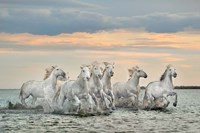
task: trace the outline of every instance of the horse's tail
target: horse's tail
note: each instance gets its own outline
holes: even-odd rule
[[[143,105],[145,109],[148,105],[148,102],[147,89],[145,87],[145,92],[143,100]]]
[[[23,98],[22,97],[23,92],[24,88],[23,90],[25,84],[24,82],[20,89],[19,99]]]

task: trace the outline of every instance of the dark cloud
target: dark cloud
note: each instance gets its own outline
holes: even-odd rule
[[[177,3],[169,9],[170,13],[167,12],[167,10],[161,10],[165,2],[161,5],[157,4],[157,6],[161,6],[156,11],[156,7],[151,4],[150,8],[146,7],[144,0],[143,2],[146,9],[143,14],[138,13],[138,15],[131,12],[139,8],[132,8],[129,4],[134,3],[130,2],[124,3],[121,5],[123,10],[116,10],[117,7],[109,2],[108,5],[102,4],[102,2],[91,2],[74,1],[70,0],[66,1],[60,0],[61,1],[50,0],[46,0],[42,1],[34,0],[26,1],[28,0],[20,0],[16,2],[10,0],[6,1],[4,0],[0,6],[1,7],[0,18],[0,32],[16,33],[20,33],[43,34],[54,35],[62,33],[85,32],[96,32],[100,30],[105,30],[126,28],[130,29],[139,28],[143,28],[150,32],[168,32],[166,33],[182,31],[186,28],[200,29],[200,15],[198,11],[187,12],[183,12],[179,13],[175,8]],[[104,11],[110,11],[111,8],[116,13],[109,13]],[[137,6],[137,4],[141,5],[142,2],[135,1]],[[117,1],[116,5],[119,5],[121,3]],[[147,13],[148,9],[152,12]],[[119,16],[115,15],[119,12]],[[128,13],[128,9],[131,13]],[[129,15],[123,15],[127,13]],[[127,6],[127,9],[124,8]]]

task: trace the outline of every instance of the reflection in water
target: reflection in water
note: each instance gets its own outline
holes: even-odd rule
[[[200,129],[200,90],[176,90],[178,94],[178,105],[175,109],[171,104],[166,110],[162,111],[148,111],[142,110],[122,109],[118,109],[108,116],[100,116],[82,117],[65,115],[49,114],[44,114],[41,109],[35,109],[27,110],[23,109],[11,110],[6,110],[0,109],[0,132],[41,132],[45,131],[80,132],[126,132],[130,131],[141,132],[166,132],[198,132]],[[12,91],[9,90],[5,91],[0,90],[0,108],[7,103],[5,99],[9,100],[13,102],[17,102],[18,98],[18,90]]]

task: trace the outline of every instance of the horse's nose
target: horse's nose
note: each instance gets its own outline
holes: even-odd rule
[[[86,78],[89,82],[90,77],[86,77]]]
[[[149,75],[145,74],[144,78],[147,78],[148,76]]]
[[[102,76],[102,74],[98,74],[98,77],[101,78]]]
[[[111,78],[114,74],[114,72],[112,70],[110,73]]]
[[[65,71],[64,73],[63,71],[63,77],[67,76],[66,75]]]
[[[175,79],[177,77],[177,73],[174,73],[173,77],[174,76]]]

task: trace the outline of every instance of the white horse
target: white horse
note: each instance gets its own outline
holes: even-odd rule
[[[113,64],[106,62],[104,62],[105,68],[103,72],[103,76],[101,80],[102,80],[103,86],[103,90],[107,95],[111,97],[112,102],[111,103],[111,108],[115,110],[116,109],[115,104],[115,99],[112,87],[111,81],[111,77],[113,77],[114,73],[113,71],[114,67],[114,62]]]
[[[138,101],[140,90],[139,81],[140,77],[142,77],[147,78],[147,74],[142,70],[138,68],[140,67],[135,66],[137,67],[133,67],[132,69],[128,69],[130,78],[127,82],[118,82],[113,85],[113,90],[115,95],[116,101],[119,101],[121,99],[125,99],[130,100],[131,104],[131,106],[136,105],[137,107],[139,100]],[[130,107],[127,105],[121,105],[116,103],[116,106]]]
[[[160,79],[160,81],[155,81],[148,84],[145,90],[145,95],[143,101],[144,107],[147,108],[153,109],[154,108],[160,107],[162,108],[166,108],[168,106],[169,102],[167,98],[169,96],[175,96],[175,102],[173,104],[175,107],[177,104],[177,94],[178,93],[174,92],[174,88],[172,80],[172,77],[176,78],[177,76],[176,70],[172,65],[168,65],[167,68],[163,74]],[[162,106],[156,104],[161,104],[158,100],[159,100],[162,99],[162,102],[165,103],[167,103]]]
[[[91,73],[91,77],[89,81],[90,93],[90,94],[95,102],[95,103],[97,107],[98,110],[99,108],[99,102],[97,98],[100,98],[101,101],[103,101],[106,107],[106,109],[110,109],[109,104],[106,99],[106,98],[111,101],[111,100],[110,96],[106,95],[103,89],[103,84],[101,80],[103,73],[102,74],[103,69],[97,61],[96,61],[92,63]]]
[[[37,98],[44,98],[44,93],[42,83],[42,81],[38,81],[32,80],[31,81],[25,82],[22,86],[20,92],[21,103],[26,106],[27,106],[25,102],[26,99],[30,96],[32,96],[33,100],[32,98],[32,106],[35,106],[35,101],[36,103]],[[45,69],[46,73],[45,74],[44,80],[45,80],[50,76],[52,72],[57,66],[52,66],[50,67]],[[68,80],[69,77],[67,75],[67,79],[66,77],[59,76],[56,84],[56,88],[59,88],[62,84],[64,81],[62,80]]]
[[[76,106],[77,108],[75,113],[77,113],[78,112],[81,105],[81,99],[85,99],[88,103],[89,109],[93,108],[91,106],[94,104],[91,97],[89,93],[89,87],[88,83],[90,78],[90,70],[88,66],[84,65],[85,66],[81,66],[81,71],[77,79],[78,80],[71,80],[65,83],[61,88],[56,94],[54,98],[54,101],[57,105],[56,110],[63,110],[63,104],[66,99],[67,99],[68,104],[69,108],[74,108],[73,106]],[[69,104],[72,105],[72,106],[69,106]],[[71,109],[67,109],[69,110]]]
[[[53,108],[51,107],[52,103],[52,97],[53,97],[55,93],[56,87],[57,78],[60,76],[66,77],[64,76],[66,75],[64,71],[58,67],[56,67],[52,72],[50,76],[46,79],[42,81],[27,82],[24,84],[22,86],[21,90],[20,95],[22,98],[23,100],[26,96],[26,93],[21,93],[24,92],[28,92],[23,90],[26,90],[27,86],[31,88],[31,92],[36,94],[39,95],[38,93],[44,92],[41,95],[41,97],[44,97],[45,102],[44,106],[42,105],[44,109],[45,112],[50,112],[49,109],[49,108]],[[26,101],[22,100],[22,104],[25,104],[25,102]],[[39,89],[39,91],[36,90]]]

